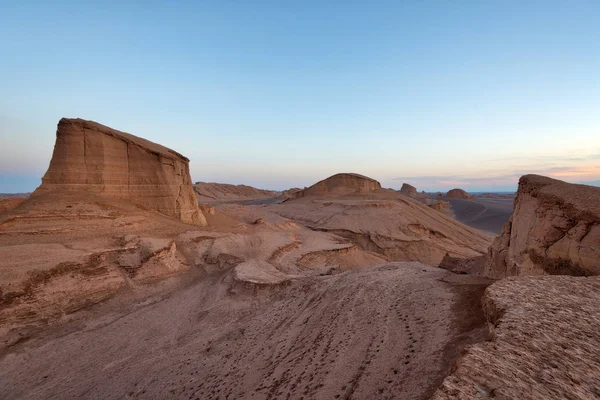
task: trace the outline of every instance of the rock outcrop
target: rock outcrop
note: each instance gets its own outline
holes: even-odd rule
[[[428,205],[429,207],[437,211],[448,214],[450,213],[450,204],[448,201],[440,200],[436,200],[429,204]]]
[[[446,197],[458,199],[468,199],[472,197],[465,191],[461,189],[457,188],[451,190],[446,193]]]
[[[177,152],[139,137],[112,129],[92,121],[64,118],[59,121],[53,155],[48,169],[42,180],[41,186],[34,192],[33,196],[50,191],[88,191],[115,198],[127,199],[137,204],[190,224],[205,225],[206,221],[197,204],[193,189],[189,171],[189,160]]]
[[[359,174],[351,173],[339,173],[321,181],[303,190],[297,192],[294,196],[298,198],[309,196],[336,196],[354,193],[363,193],[381,189],[381,186],[379,182],[371,178]]]
[[[600,395],[600,332],[597,328],[600,323],[600,277],[543,276],[537,277],[509,278],[499,281],[488,288],[482,302],[490,328],[491,339],[468,347],[455,365],[451,375],[447,377],[431,399],[436,400],[515,399],[531,400],[536,399],[597,399]]]
[[[521,275],[600,275],[600,188],[589,186],[572,184],[537,175],[527,175],[520,178],[514,210],[509,220],[504,226],[502,234],[495,240],[489,250],[485,273],[489,277],[498,278]]]
[[[400,193],[411,197],[415,197],[417,194],[417,189],[413,186],[409,184],[405,183],[404,182],[400,190]]]

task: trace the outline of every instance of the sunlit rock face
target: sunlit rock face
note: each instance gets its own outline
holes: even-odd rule
[[[572,184],[537,175],[525,175],[520,180],[514,210],[502,233],[490,247],[485,271],[486,275],[495,278],[523,275],[600,275],[600,188],[591,186]]]
[[[206,220],[199,210],[193,189],[189,171],[189,159],[172,150],[160,145],[127,133],[118,131],[91,121],[64,118],[59,121],[53,155],[48,169],[42,180],[41,186],[35,191],[33,195],[51,191],[75,191],[84,190],[116,198],[127,199],[139,205],[191,224],[206,225]]]

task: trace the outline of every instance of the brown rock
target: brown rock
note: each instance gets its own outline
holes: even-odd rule
[[[6,212],[11,210],[15,208],[28,199],[24,198],[6,198],[4,199],[0,199],[0,213]]]
[[[462,358],[456,363],[451,375],[447,377],[432,398],[433,400],[520,399],[569,399],[578,400],[598,398],[600,385],[600,332],[597,328],[600,323],[600,277],[543,276],[504,279],[488,287],[482,303],[492,334],[490,340],[467,347]]]
[[[525,175],[520,180],[514,210],[502,233],[490,247],[485,272],[488,277],[498,278],[515,275],[600,275],[600,188],[589,186],[572,184],[537,175]]]
[[[446,197],[460,199],[467,199],[472,197],[462,189],[456,188],[447,192]]]
[[[379,189],[370,191],[350,193],[346,195],[332,196],[325,190],[321,196],[316,195],[289,200],[284,203],[268,206],[269,210],[295,222],[315,230],[333,233],[355,244],[364,250],[378,254],[394,261],[418,261],[436,267],[447,253],[454,257],[469,258],[486,254],[492,238],[482,232],[468,227],[454,220],[449,216],[434,210],[415,199],[401,195],[393,190]]]
[[[370,192],[382,188],[379,182],[371,178],[359,174],[351,173],[339,173],[321,181],[304,190],[299,191],[295,194],[295,198],[299,198],[313,195],[314,196],[336,196],[354,193]]]
[[[440,200],[436,200],[429,204],[428,205],[429,207],[435,210],[446,214],[450,213],[450,205],[448,201]]]
[[[206,225],[206,220],[198,208],[189,172],[189,160],[177,152],[139,137],[112,129],[94,122],[80,119],[64,119],[59,120],[54,151],[50,165],[42,180],[42,184],[32,195],[37,195],[50,191],[89,191],[116,198],[126,199],[142,206],[191,224]]]
[[[466,274],[478,276],[483,275],[483,272],[486,259],[485,255],[469,258],[463,258],[453,257],[448,254],[446,254],[440,263],[439,268],[445,269],[458,274]]]
[[[409,184],[405,183],[404,182],[400,190],[400,193],[405,195],[413,197],[417,195],[417,189],[413,186]]]
[[[228,201],[251,200],[273,198],[278,196],[281,194],[275,191],[259,189],[245,185],[237,185],[217,183],[196,182],[193,186],[197,196],[198,201]]]

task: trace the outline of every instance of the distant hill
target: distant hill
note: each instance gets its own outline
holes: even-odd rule
[[[196,182],[193,186],[198,202],[233,201],[254,200],[272,198],[280,196],[281,192],[259,189],[245,185],[236,185],[221,183]]]

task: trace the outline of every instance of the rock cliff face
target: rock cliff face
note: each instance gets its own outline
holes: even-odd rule
[[[457,188],[451,190],[447,192],[446,197],[452,198],[463,199],[467,199],[472,197],[468,194],[468,193],[461,189]]]
[[[295,194],[295,199],[312,195],[317,196],[334,196],[360,192],[369,192],[382,188],[379,182],[371,178],[362,175],[351,173],[339,173],[317,183],[306,189],[300,191]]]
[[[197,204],[189,172],[189,160],[177,152],[139,137],[112,129],[97,123],[80,119],[63,119],[59,121],[53,155],[48,169],[42,180],[42,184],[33,195],[51,191],[89,191],[116,198],[127,199],[142,206],[191,224],[205,225],[206,221]]]
[[[493,243],[489,250],[485,273],[489,277],[498,278],[520,275],[600,275],[600,188],[590,186],[571,184],[538,175],[525,175],[520,180],[514,210],[502,233]]]
[[[400,193],[405,195],[413,197],[417,195],[417,189],[413,186],[409,184],[405,183],[404,182],[400,190]]]

